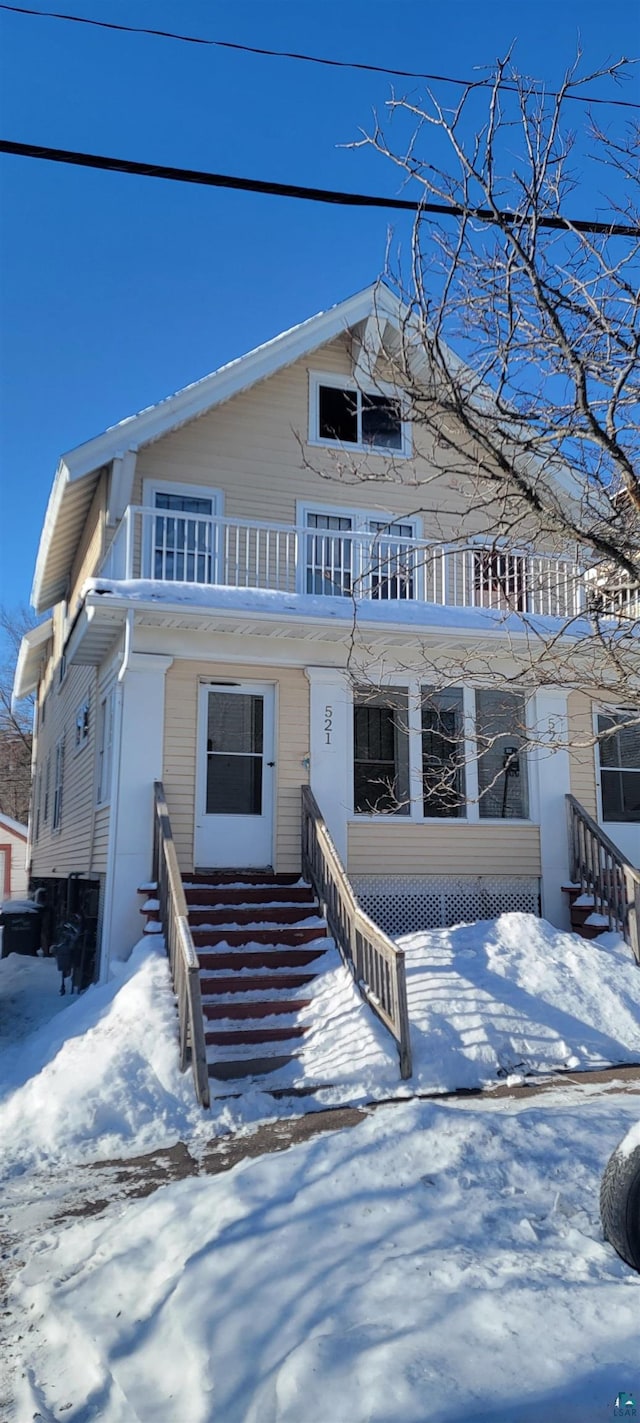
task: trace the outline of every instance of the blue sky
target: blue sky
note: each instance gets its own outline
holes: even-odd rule
[[[381,272],[390,223],[397,243],[407,242],[408,221],[383,211],[353,212],[262,196],[193,188],[141,178],[79,170],[0,155],[1,211],[0,599],[9,604],[27,601],[44,510],[59,454],[370,282]],[[5,138],[319,186],[396,193],[398,175],[371,151],[344,148],[385,104],[392,82],[383,77],[195,47],[0,12],[1,132]],[[458,0],[455,6],[404,0],[221,0],[76,0],[64,8],[84,15],[368,62],[461,75],[490,62],[516,39],[518,65],[553,87],[574,55],[579,34],[589,68],[611,58],[640,55],[640,19],[636,0],[541,0],[529,7],[506,0]],[[640,100],[640,68],[623,96]],[[420,90],[414,81],[396,81],[401,89]]]

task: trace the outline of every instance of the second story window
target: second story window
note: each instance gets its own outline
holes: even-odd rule
[[[397,395],[378,390],[364,391],[347,382],[341,383],[339,379],[317,375],[311,382],[310,438],[312,443],[333,444],[382,453],[408,455],[410,438],[408,421],[403,416],[402,402]]]

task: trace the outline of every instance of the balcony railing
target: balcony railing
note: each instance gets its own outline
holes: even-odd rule
[[[476,607],[562,618],[577,616],[588,607],[582,571],[573,560],[478,543],[445,545],[399,536],[391,525],[371,531],[290,526],[129,506],[99,572],[102,577],[118,580],[147,579],[333,597],[352,597],[379,601],[418,602],[453,607]],[[636,616],[638,609],[638,591],[613,600],[611,615]]]

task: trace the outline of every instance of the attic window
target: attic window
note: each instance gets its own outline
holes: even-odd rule
[[[377,391],[368,392],[318,374],[311,382],[310,439],[312,443],[337,444],[358,449],[409,454],[409,426],[403,415],[401,399],[395,394]]]

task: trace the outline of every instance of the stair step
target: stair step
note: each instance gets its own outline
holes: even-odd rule
[[[200,980],[202,996],[224,995],[257,992],[264,993],[288,990],[296,991],[302,989],[314,980],[315,973],[296,973],[284,969],[272,972],[266,969],[261,973],[247,969],[232,974],[201,971]]]
[[[236,905],[249,906],[253,904],[269,906],[281,903],[289,905],[298,904],[315,904],[316,900],[313,888],[305,885],[277,885],[257,886],[253,885],[213,886],[184,884],[184,890],[188,905],[218,907],[225,905]]]
[[[251,1077],[264,1077],[283,1068],[295,1060],[295,1053],[269,1056],[261,1056],[229,1058],[225,1060],[217,1060],[217,1048],[213,1047],[209,1051],[213,1051],[216,1056],[212,1059],[208,1057],[208,1075],[223,1081]]]
[[[308,1030],[305,1025],[286,1024],[281,1026],[267,1026],[249,1023],[228,1028],[217,1025],[205,1031],[206,1044],[220,1047],[259,1044],[274,1042],[285,1042],[303,1037]]]
[[[284,874],[276,874],[268,869],[260,870],[245,870],[240,869],[223,871],[213,870],[199,870],[183,876],[183,883],[186,887],[192,885],[225,885],[238,886],[243,884],[252,885],[268,885],[293,886],[306,884],[298,873]]]
[[[261,1000],[254,998],[237,998],[236,1002],[225,999],[219,1002],[203,1001],[203,1015],[208,1020],[239,1019],[248,1019],[298,1013],[310,1005],[311,999],[284,997],[280,1000],[272,999]]]
[[[255,949],[240,947],[226,951],[222,949],[200,949],[198,953],[201,969],[208,970],[223,970],[250,969],[254,970],[302,967],[313,962],[321,957],[325,951],[325,941],[305,947],[288,947]],[[242,979],[239,985],[240,989],[246,981]]]
[[[322,926],[324,922],[313,904],[288,906],[280,905],[270,906],[255,904],[245,907],[232,905],[209,907],[205,908],[189,906],[189,921],[192,928],[203,928],[207,926],[243,926],[254,925],[267,927],[271,924],[279,924],[283,925],[298,924],[302,927]]]
[[[231,928],[202,930],[196,927],[192,931],[193,942],[197,948],[206,948],[223,943],[231,947],[255,944],[262,944],[277,947],[294,947],[312,943],[326,937],[328,932],[325,924],[319,924],[308,928],[301,928],[293,926],[274,926],[266,929],[254,928],[235,929]]]

